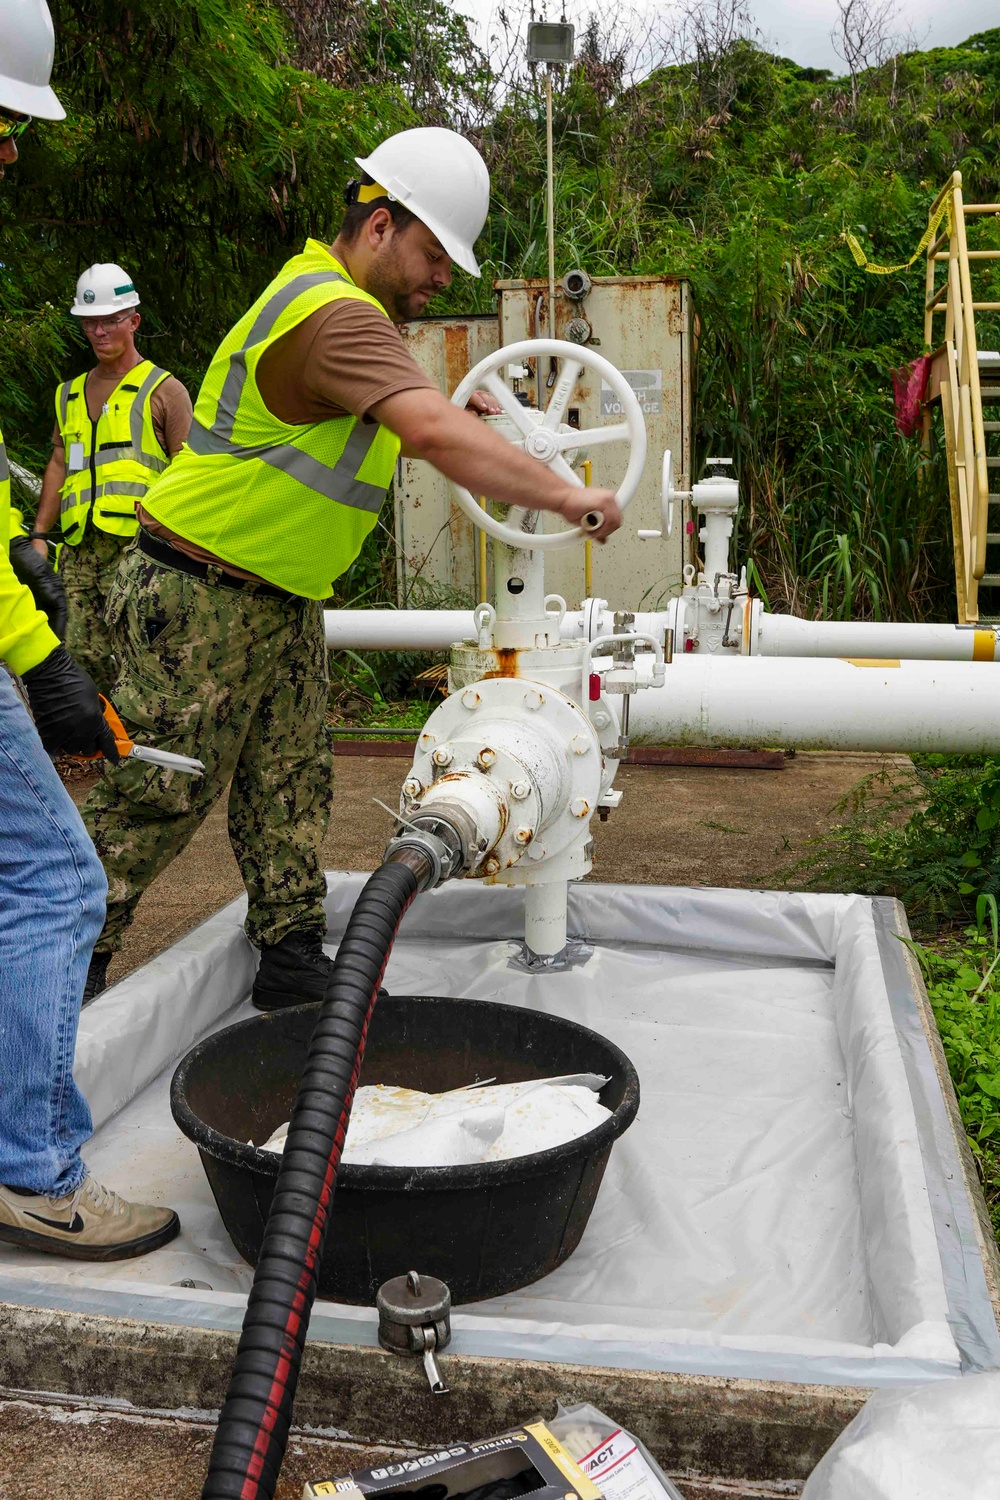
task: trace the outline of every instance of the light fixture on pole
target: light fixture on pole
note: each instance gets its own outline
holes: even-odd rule
[[[563,18],[559,23],[532,20],[529,24],[527,38],[527,58],[530,63],[544,63],[546,67],[547,220],[548,260],[548,333],[550,338],[556,337],[555,306],[554,228],[554,181],[552,103],[552,68],[570,65],[574,58],[575,28]]]

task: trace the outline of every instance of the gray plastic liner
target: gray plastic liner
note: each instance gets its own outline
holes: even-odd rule
[[[610,1037],[633,1059],[641,1077],[642,1101],[637,1122],[615,1146],[590,1225],[577,1252],[555,1273],[509,1297],[463,1307],[454,1314],[454,1349],[465,1353],[608,1366],[865,1386],[934,1379],[1000,1366],[1000,1344],[956,1144],[920,1017],[914,977],[894,928],[896,905],[860,897],[588,884],[570,889],[570,934],[594,950],[587,961],[561,972],[528,973],[510,963],[523,938],[521,892],[466,882],[417,899],[404,922],[385,980],[390,992],[494,999],[566,1015]],[[174,1064],[201,1035],[253,1013],[246,1001],[257,958],[241,931],[245,901],[232,903],[88,1008],[81,1019],[76,1074],[93,1107],[97,1133],[86,1154],[95,1175],[120,1190],[177,1206],[185,1231],[173,1245],[137,1261],[96,1268],[0,1248],[0,1298],[10,1301],[210,1327],[239,1328],[252,1275],[223,1230],[195,1149],[174,1127],[166,1098]],[[374,1311],[317,1302],[310,1337],[375,1345]],[[332,873],[327,904],[331,952],[366,876]],[[210,1292],[178,1286],[185,1279],[210,1283]]]

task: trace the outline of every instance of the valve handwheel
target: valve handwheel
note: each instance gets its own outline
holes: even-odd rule
[[[582,485],[582,481],[562,455],[568,450],[620,442],[629,443],[627,468],[616,495],[621,510],[632,500],[642,475],[646,456],[646,428],[638,400],[622,373],[609,361],[586,347],[556,339],[527,340],[501,348],[481,361],[465,376],[452,397],[452,403],[464,408],[475,389],[486,389],[497,401],[520,435],[515,441],[526,453],[551,467],[570,484]],[[602,377],[620,404],[624,419],[610,425],[561,433],[560,429],[575,386],[585,368]],[[533,422],[529,409],[522,406],[499,373],[503,366],[546,357],[558,360],[559,367],[552,394],[540,423]],[[452,489],[459,505],[474,523],[500,541],[517,548],[525,548],[528,538],[523,530],[496,520],[479,506],[469,491],[453,482]],[[578,526],[563,531],[530,536],[530,549],[562,547],[586,536],[586,528]]]

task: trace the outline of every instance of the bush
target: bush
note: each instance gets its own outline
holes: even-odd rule
[[[862,779],[835,809],[842,819],[820,837],[809,842],[809,857],[785,873],[808,887],[897,896],[906,906],[911,921],[917,929],[933,933],[940,924],[970,919],[977,893],[1000,894],[1000,759],[925,754],[913,758],[912,765],[887,762],[881,769]]]
[[[997,903],[979,899],[980,916],[989,911],[992,931],[987,936],[981,924],[964,929],[964,941],[937,952],[913,943],[913,950],[920,961],[973,1155],[979,1169],[995,1233],[1000,1237],[1000,980],[997,976],[1000,955],[997,944]]]

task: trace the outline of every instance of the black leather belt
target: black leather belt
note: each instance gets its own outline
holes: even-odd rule
[[[139,549],[146,555],[158,562],[211,583],[237,590],[249,589],[260,595],[296,603],[300,601],[299,596],[266,583],[242,579],[189,557],[166,541],[154,536],[141,526],[138,538]],[[209,578],[210,570],[215,576]]]

